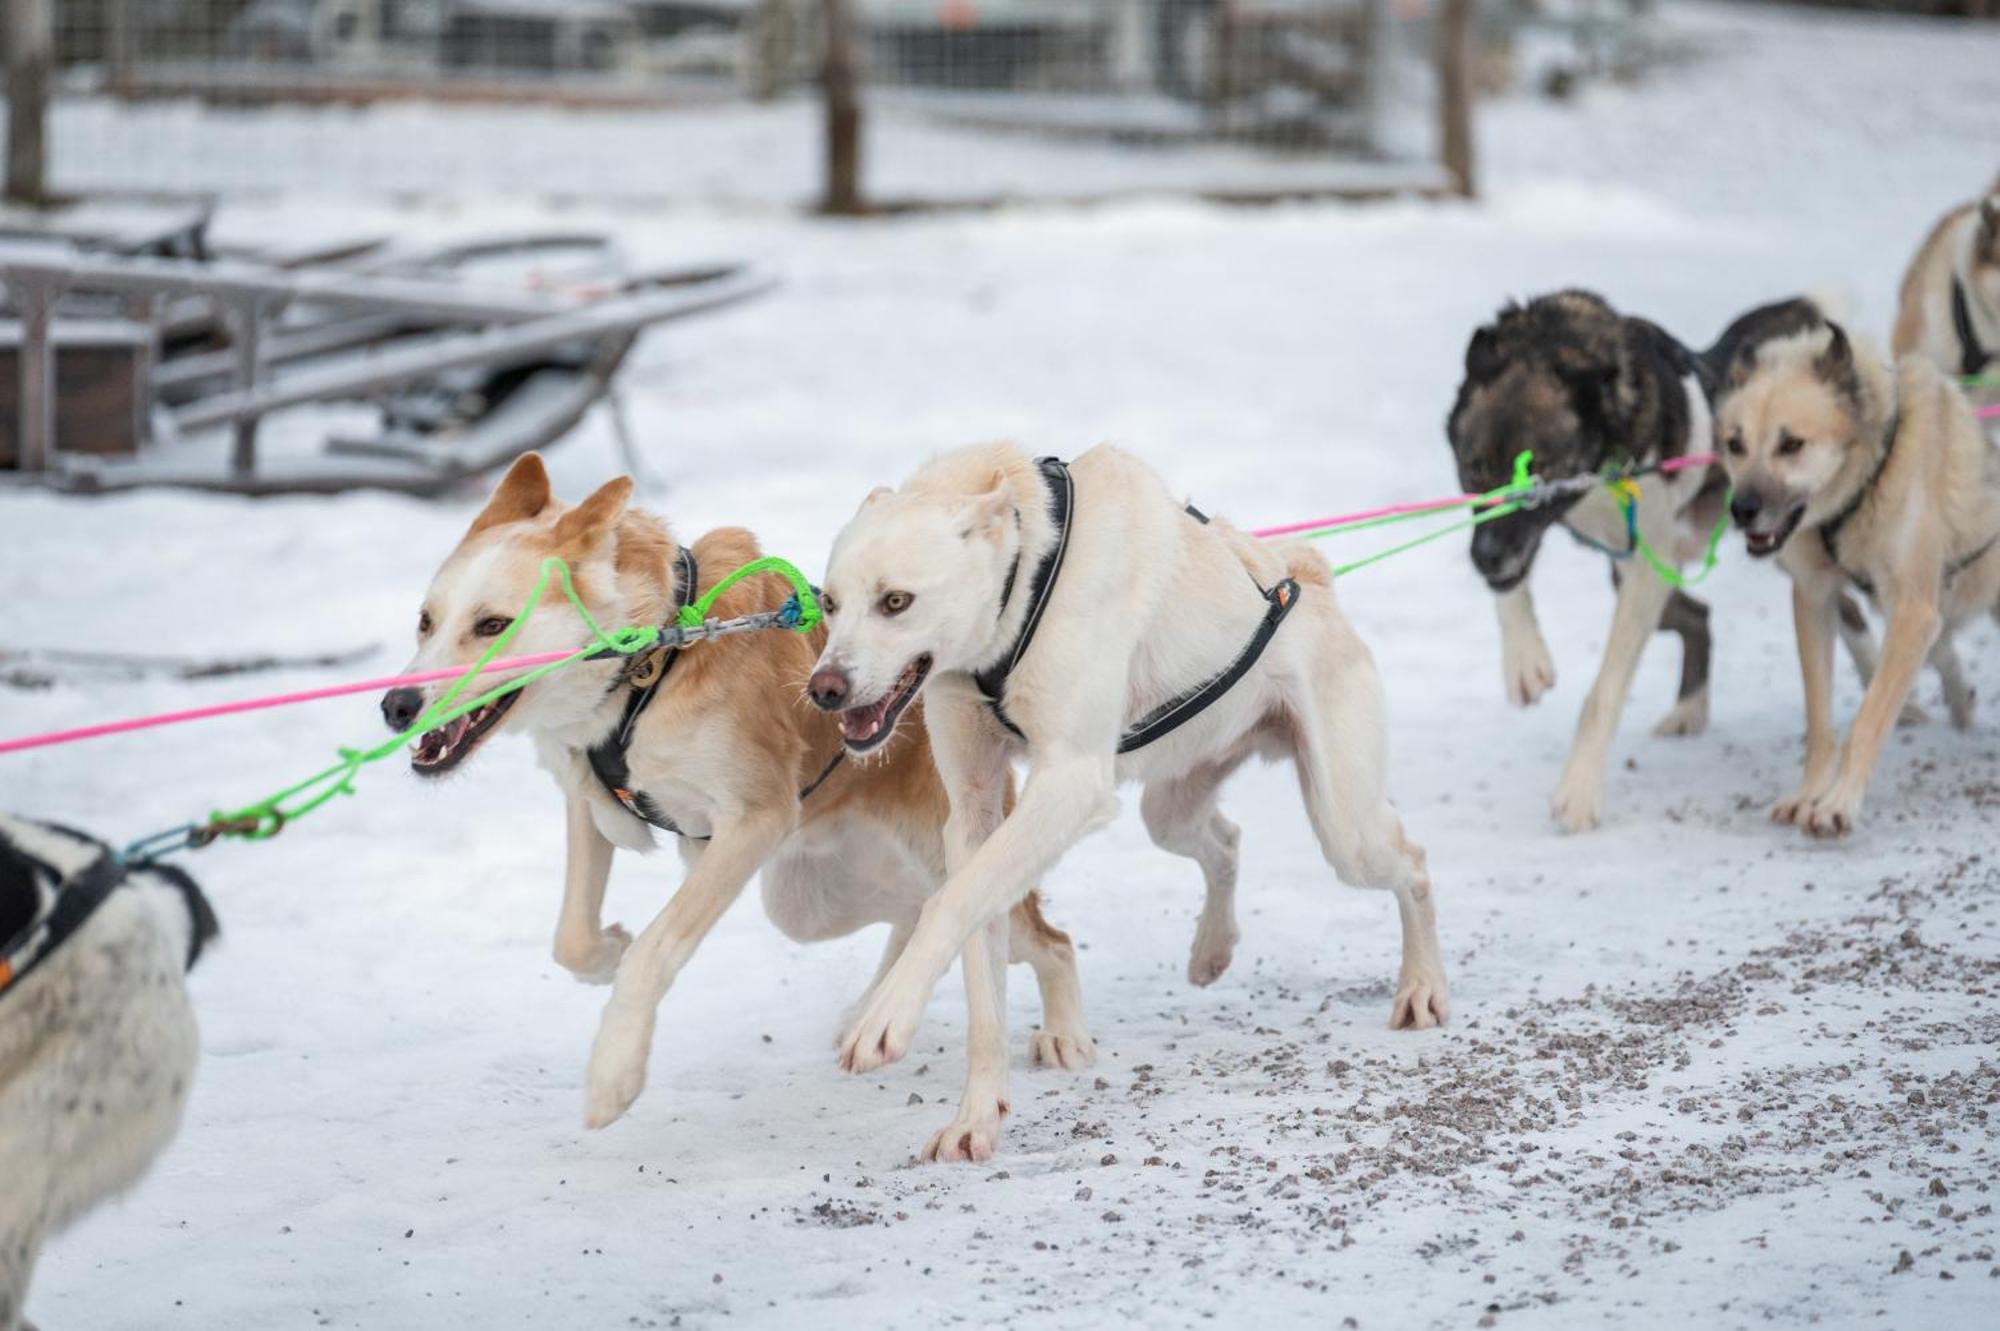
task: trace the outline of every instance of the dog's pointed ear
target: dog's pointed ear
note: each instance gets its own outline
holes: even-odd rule
[[[629,476],[622,476],[604,484],[576,507],[563,514],[557,521],[554,532],[555,542],[559,549],[579,550],[589,547],[610,530],[623,515],[634,489],[633,479]]]
[[[1476,382],[1484,382],[1494,377],[1500,369],[1499,334],[1493,325],[1484,325],[1477,329],[1468,343],[1465,358],[1465,373],[1467,378]]]
[[[1839,384],[1853,378],[1854,362],[1853,347],[1840,324],[1828,321],[1829,337],[1828,343],[1815,359],[1813,366],[1816,377],[1829,384]]]
[[[859,507],[858,511],[867,509],[882,499],[894,493],[893,488],[885,485],[876,487],[867,494]]]
[[[539,515],[551,501],[551,487],[544,463],[538,453],[528,452],[519,457],[505,475],[482,511],[471,524],[468,535],[499,524],[532,519]]]
[[[1975,242],[1975,251],[1993,261],[2000,262],[2000,193],[1994,193],[1983,199],[1980,204],[1980,223]]]
[[[959,512],[961,535],[966,539],[985,537],[997,541],[1008,523],[1014,520],[1014,503],[1006,472],[996,468],[991,476],[988,488],[969,497]]]

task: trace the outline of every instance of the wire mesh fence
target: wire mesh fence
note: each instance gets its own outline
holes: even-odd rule
[[[900,200],[1067,196],[1145,190],[1196,192],[1440,188],[1436,28],[1444,0],[71,0],[54,5],[55,99],[51,113],[51,180],[57,190],[231,190],[336,186],[391,194],[451,189],[802,202],[822,195],[821,105],[831,26],[844,9],[866,144],[863,192]],[[1488,27],[1578,12],[1625,30],[1643,0],[1487,0]]]

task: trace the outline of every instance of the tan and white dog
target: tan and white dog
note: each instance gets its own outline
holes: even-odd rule
[[[1339,611],[1329,566],[1305,545],[1271,546],[1182,507],[1149,468],[1125,452],[1099,446],[1064,468],[997,445],[949,453],[922,468],[899,490],[876,490],[835,541],[824,590],[831,632],[810,685],[814,702],[839,714],[851,751],[885,743],[920,692],[951,808],[946,840],[952,877],[928,903],[905,950],[874,988],[841,1044],[843,1066],[862,1073],[905,1055],[932,989],[955,955],[997,955],[1006,937],[1005,913],[1080,837],[1114,817],[1120,780],[1144,782],[1143,817],[1156,844],[1199,862],[1211,890],[1202,930],[1222,961],[1235,936],[1228,913],[1236,876],[1238,831],[1215,806],[1222,781],[1252,755],[1293,760],[1312,829],[1340,880],[1393,890],[1402,916],[1403,954],[1391,1025],[1428,1028],[1446,1018],[1447,996],[1424,852],[1407,838],[1387,797],[1383,693],[1369,652]],[[1011,814],[1004,804],[1012,757],[1025,756],[1029,774]],[[1001,1105],[986,1105],[973,1128],[983,1142],[998,1136]],[[995,983],[994,1008],[1003,998],[1001,968],[978,965]]]
[[[1807,745],[1804,775],[1797,793],[1777,805],[1773,817],[1824,837],[1846,834],[1855,824],[1882,743],[1927,659],[1940,674],[1952,720],[1960,729],[1970,725],[1974,697],[1952,645],[1952,629],[2000,604],[2000,454],[1984,438],[1966,398],[1929,359],[1912,354],[1891,365],[1808,300],[1794,300],[1763,307],[1737,321],[1740,340],[1717,405],[1717,437],[1733,489],[1731,512],[1752,556],[1775,556],[1793,580],[1793,608],[1805,693]],[[1880,661],[1844,745],[1838,743],[1831,715],[1832,648],[1839,597],[1850,583],[1870,596],[1889,619]]]
[[[500,728],[527,733],[567,798],[568,854],[554,958],[584,982],[613,984],[587,1072],[586,1123],[599,1128],[621,1118],[643,1089],[658,1004],[711,927],[760,870],[765,911],[782,932],[800,942],[834,938],[878,922],[891,925],[883,970],[901,954],[924,901],[944,878],[946,805],[922,724],[913,724],[871,761],[845,761],[838,726],[805,704],[800,691],[824,635],[772,630],[712,639],[686,649],[675,661],[588,662],[541,680],[419,741],[412,767],[425,776],[452,771]],[[603,625],[665,624],[697,588],[676,586],[684,554],[660,519],[627,507],[632,481],[620,477],[573,507],[554,498],[541,460],[531,453],[515,464],[430,585],[419,616],[413,671],[472,661],[512,621],[548,555],[565,559],[589,612]],[[1074,1069],[1093,1062],[1069,938],[1045,922],[1031,893],[1003,923],[1002,953],[1033,966],[1043,997],[1043,1026],[1031,1043],[1037,1062]],[[614,848],[647,849],[654,830],[636,810],[675,830],[688,873],[666,907],[636,939],[600,920]],[[986,1109],[1008,1098],[1004,1018],[983,1001],[992,990],[981,956],[969,967],[969,1049],[965,1103]],[[585,646],[590,633],[559,590],[553,587],[508,650],[525,653]],[[690,550],[701,589],[761,555],[748,531],[721,528],[697,540]],[[650,702],[633,718],[616,756],[627,767],[617,795],[600,777],[590,755],[625,727],[636,674],[669,666]],[[711,613],[724,618],[778,609],[791,590],[782,577],[763,573],[726,590]],[[428,699],[425,693],[401,689],[384,699],[385,718],[398,730],[409,727]],[[981,1154],[982,1144],[948,1128],[929,1141],[926,1157],[950,1160]]]
[[[1996,179],[1984,198],[1955,207],[1935,224],[1912,260],[1901,285],[1891,347],[1896,357],[1921,354],[1950,376],[1972,376],[2000,367],[2000,179]]]

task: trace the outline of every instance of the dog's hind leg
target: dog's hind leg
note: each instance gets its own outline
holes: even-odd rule
[[[1195,860],[1204,875],[1206,894],[1191,951],[1187,972],[1190,983],[1199,987],[1211,984],[1227,970],[1240,935],[1234,909],[1240,829],[1216,808],[1216,797],[1227,769],[1210,766],[1171,780],[1156,781],[1146,787],[1141,802],[1142,817],[1153,842],[1163,850]]]
[[[1661,617],[1660,629],[1681,636],[1683,653],[1680,681],[1676,704],[1654,728],[1654,735],[1668,737],[1696,736],[1705,731],[1709,718],[1709,682],[1712,652],[1709,605],[1677,588],[1671,594]]]
[[[1095,1064],[1096,1048],[1086,1026],[1073,946],[1068,935],[1048,922],[1041,912],[1039,893],[1032,891],[1009,912],[1008,948],[1010,961],[1026,963],[1035,971],[1043,1012],[1041,1027],[1031,1036],[1030,1051],[1037,1065],[1075,1070]]]
[[[1308,682],[1293,717],[1295,763],[1307,814],[1327,860],[1343,883],[1388,889],[1395,894],[1401,923],[1402,959],[1390,1022],[1391,1028],[1426,1028],[1442,1023],[1448,1017],[1448,989],[1437,936],[1433,893],[1423,850],[1407,838],[1386,793],[1387,742],[1381,685],[1368,653],[1345,625],[1335,622],[1320,634],[1319,649],[1306,674]]]
[[[1950,630],[1946,628],[1941,631],[1929,654],[1928,662],[1939,674],[1952,726],[1962,731],[1970,728],[1975,714],[1976,692],[1967,679]]]

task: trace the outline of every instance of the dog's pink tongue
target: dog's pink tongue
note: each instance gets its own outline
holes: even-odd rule
[[[853,709],[841,713],[840,718],[843,735],[849,740],[859,742],[872,737],[879,728],[884,707],[878,706]]]

